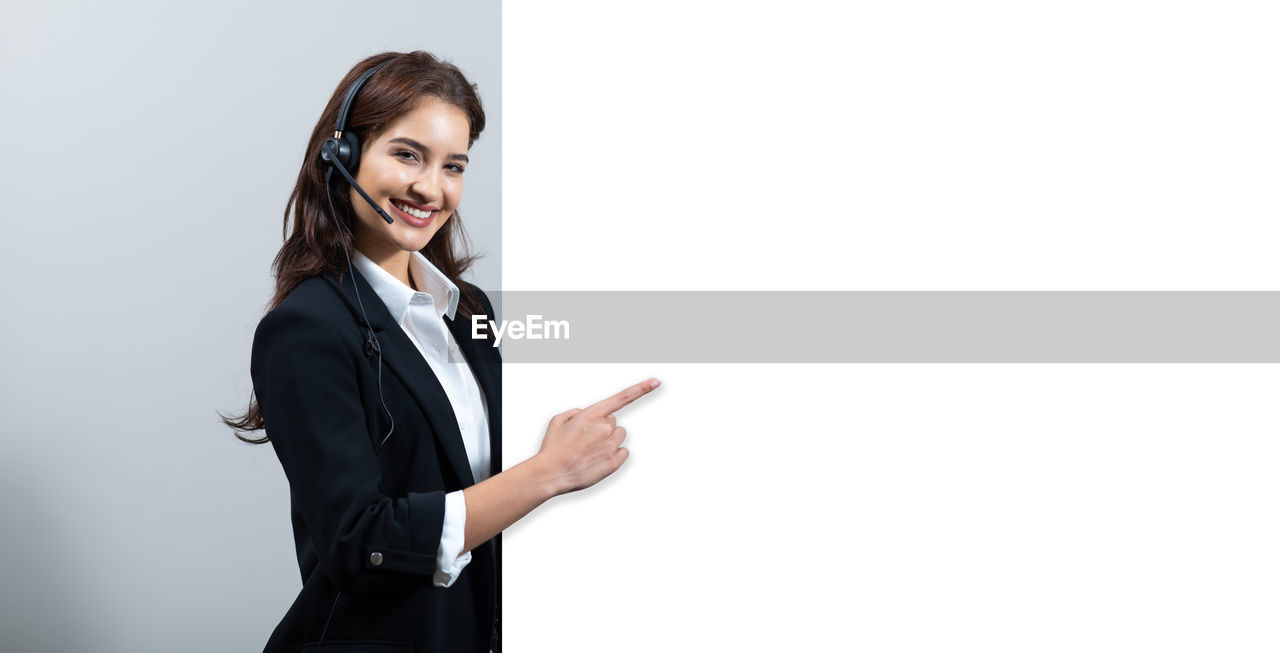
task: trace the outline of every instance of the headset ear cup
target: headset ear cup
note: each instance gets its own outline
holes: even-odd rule
[[[335,158],[340,158],[341,144],[337,139],[331,137],[323,141],[321,146],[319,155],[322,162],[328,164],[328,167],[332,167],[332,163]]]
[[[358,136],[353,132],[348,131],[342,134],[340,151],[342,156],[342,162],[352,176],[356,174],[360,160],[361,150],[361,145]]]
[[[360,147],[359,138],[353,133],[345,133],[340,139],[331,137],[325,140],[322,144],[320,158],[331,166],[335,159],[341,165],[354,177],[358,167],[360,156]]]

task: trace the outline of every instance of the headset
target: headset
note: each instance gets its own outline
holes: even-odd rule
[[[388,60],[364,72],[352,85],[345,96],[338,114],[334,135],[322,142],[320,156],[322,161],[330,165],[326,174],[326,189],[333,170],[338,170],[345,178],[388,224],[394,223],[394,219],[372,200],[369,196],[355,181],[353,176],[358,167],[361,151],[359,136],[353,131],[346,131],[346,123],[351,109],[359,92],[370,77],[390,62]]]
[[[378,390],[380,402],[390,421],[390,428],[377,445],[375,452],[380,451],[395,429],[394,418],[387,407],[382,391],[382,356],[380,344],[375,336],[361,297],[344,231],[337,217],[332,199],[330,182],[334,171],[338,171],[389,225],[394,222],[393,218],[368,195],[353,178],[358,168],[361,150],[360,140],[356,132],[345,130],[350,111],[361,89],[372,76],[391,61],[387,60],[373,67],[358,77],[348,90],[340,107],[333,136],[326,139],[321,145],[320,158],[326,164],[325,183],[326,196],[330,207],[330,213],[344,250],[357,301],[368,330],[365,345],[365,354],[371,357],[376,353],[378,362]]]

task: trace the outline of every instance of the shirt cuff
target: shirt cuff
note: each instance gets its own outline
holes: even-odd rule
[[[443,524],[437,556],[437,567],[433,580],[434,586],[447,588],[451,586],[472,558],[470,551],[464,552],[466,511],[465,499],[462,491],[446,493]]]

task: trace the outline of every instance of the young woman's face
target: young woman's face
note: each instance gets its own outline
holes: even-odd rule
[[[461,200],[463,188],[463,173],[468,163],[469,122],[463,110],[438,98],[425,97],[410,111],[391,123],[376,139],[364,146],[355,180],[395,221],[387,224],[352,187],[350,195],[358,219],[354,236],[355,246],[372,260],[379,261],[398,253],[421,250],[452,215]]]

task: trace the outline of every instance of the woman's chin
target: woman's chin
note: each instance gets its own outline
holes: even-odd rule
[[[404,251],[411,252],[421,251],[422,249],[426,248],[431,239],[417,239],[419,240],[410,241],[402,243],[400,248]]]
[[[418,233],[398,234],[394,241],[398,249],[409,252],[419,251],[426,247],[434,234],[434,230],[431,234]]]

